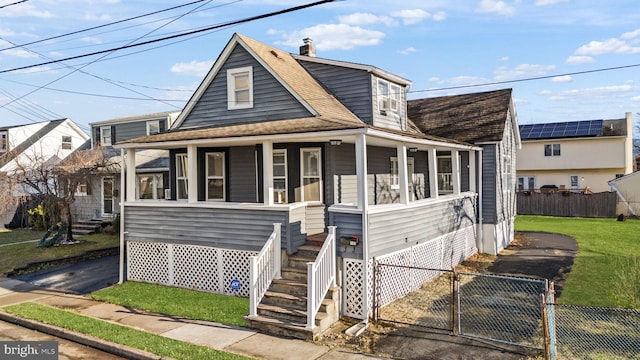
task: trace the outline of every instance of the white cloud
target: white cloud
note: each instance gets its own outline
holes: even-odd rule
[[[446,19],[447,18],[447,14],[443,11],[436,12],[438,13],[433,14],[432,19],[435,21],[442,21]]]
[[[515,79],[520,78],[543,76],[548,74],[548,73],[557,67],[553,65],[525,64],[521,64],[512,69],[505,67],[501,67],[497,68],[494,72],[494,79],[497,81],[502,81]]]
[[[24,74],[28,74],[46,72],[51,72],[56,73],[56,71],[52,71],[52,68],[51,68],[47,66],[38,66],[36,67],[35,67],[24,69],[14,71],[13,73]]]
[[[592,41],[587,44],[582,46],[576,50],[576,54],[581,55],[591,55],[614,54],[633,54],[640,53],[640,47],[634,47],[630,45],[625,41],[615,38],[611,38],[604,41]]]
[[[317,49],[320,50],[333,50],[337,49],[344,50],[349,50],[357,47],[366,46],[372,46],[380,44],[385,34],[379,31],[369,30],[356,26],[350,26],[346,24],[321,24],[311,27],[299,30],[283,35],[284,40],[274,42],[278,45],[283,45],[296,48],[301,45],[302,39],[308,37],[312,38]]]
[[[636,101],[640,102],[640,96],[635,96],[631,98],[632,101]]]
[[[404,55],[408,55],[417,51],[414,47],[410,47],[403,50],[398,51],[398,53]]]
[[[511,59],[507,56],[504,56],[500,58],[499,57],[499,61],[506,62],[504,61],[508,61]]]
[[[111,20],[111,16],[107,14],[100,15],[100,16],[90,13],[86,12],[84,16],[84,20],[93,21],[107,21]]]
[[[623,85],[616,85],[596,87],[576,89],[556,92],[548,91],[540,92],[540,95],[545,96],[548,100],[555,101],[565,101],[569,100],[574,101],[582,101],[591,103],[597,100],[609,99],[613,96],[617,97],[635,94],[634,87],[630,84],[625,84]]]
[[[556,76],[551,79],[552,82],[564,83],[573,81],[572,77],[569,75],[565,75],[561,76]]]
[[[516,8],[513,6],[502,1],[494,0],[482,0],[478,6],[475,11],[481,13],[495,13],[500,15],[511,16],[516,13]]]
[[[621,39],[633,39],[637,37],[640,37],[640,29],[636,29],[636,30],[629,32],[624,33],[621,35]]]
[[[396,11],[391,13],[391,16],[401,18],[403,22],[403,24],[408,25],[415,24],[430,18],[431,14],[421,9],[408,9],[404,10]]]
[[[338,19],[340,23],[350,25],[364,25],[379,24],[383,24],[387,26],[395,26],[399,23],[394,19],[388,16],[380,16],[368,13],[354,13],[349,15],[339,16]]]
[[[196,60],[186,63],[176,63],[171,67],[170,71],[175,73],[204,77],[207,73],[213,64],[213,60],[207,61],[194,61]]]
[[[538,6],[554,5],[560,3],[564,2],[568,2],[570,0],[536,0],[535,5]]]
[[[95,44],[102,44],[102,40],[99,40],[101,39],[94,37],[86,36],[79,39],[82,41]]]
[[[32,52],[19,48],[13,48],[2,51],[2,53],[10,56],[22,58],[33,58],[38,56],[38,55]],[[0,47],[5,48],[9,48],[13,46],[13,44],[7,41],[0,39]]]
[[[56,16],[48,11],[39,10],[34,6],[28,3],[22,3],[18,6],[12,6],[4,8],[0,12],[0,17],[24,17],[47,18],[52,18]]]
[[[577,65],[579,64],[592,63],[596,61],[593,57],[587,56],[569,56],[566,61],[567,64]]]

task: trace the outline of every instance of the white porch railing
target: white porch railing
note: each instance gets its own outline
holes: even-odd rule
[[[253,317],[257,316],[257,307],[273,280],[281,277],[281,223],[274,223],[274,230],[258,255],[250,257],[250,311],[249,316]]]
[[[316,258],[315,262],[311,262],[307,263],[308,276],[307,303],[307,328],[312,329],[315,327],[315,317],[329,288],[336,285],[336,226],[328,226],[329,233],[323,245]]]

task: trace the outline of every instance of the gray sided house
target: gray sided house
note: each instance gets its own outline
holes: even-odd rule
[[[513,240],[516,211],[515,190],[516,162],[516,150],[521,147],[521,143],[511,88],[493,91],[413,100],[408,101],[409,117],[422,132],[473,144],[482,148],[477,154],[481,170],[479,174],[481,181],[481,201],[479,206],[481,230],[478,244],[480,252],[496,255]]]
[[[92,136],[91,140],[86,146],[90,148],[101,147],[113,163],[120,164],[121,150],[112,148],[117,141],[125,141],[137,137],[166,132],[178,116],[179,112],[162,112],[157,113],[111,119],[90,124]],[[110,219],[120,212],[121,188],[121,180],[119,170],[115,170],[113,174],[96,176],[89,178],[78,187],[73,206],[73,216],[78,220],[99,219],[103,218]],[[137,196],[143,199],[164,199],[165,191],[168,187],[168,175],[169,171],[168,150],[145,150],[138,154],[136,162],[136,180]]]
[[[322,317],[314,317],[324,295],[335,302],[321,311],[365,319],[371,314],[372,290],[371,273],[373,261],[428,267],[450,268],[477,251],[477,153],[481,148],[469,143],[437,137],[419,130],[407,117],[406,94],[411,82],[373,66],[316,58],[310,40],[301,49],[302,55],[294,55],[235,33],[169,131],[118,142],[116,148],[125,149],[126,188],[122,205],[122,251],[125,255],[120,280],[137,280],[251,297],[252,308],[249,319],[253,325],[277,312],[271,300],[275,293],[284,292],[298,303],[283,311],[287,319],[264,321],[309,329],[325,327]],[[141,199],[132,169],[142,150],[169,150],[168,188],[165,199]],[[321,272],[326,285],[317,287],[315,271]],[[448,167],[438,167],[438,158],[449,157]],[[280,291],[284,278],[294,288]],[[268,269],[276,269],[272,277],[259,276]],[[278,240],[281,244],[272,255],[271,249]],[[390,279],[385,286],[400,287]],[[298,321],[295,316],[310,317]]]

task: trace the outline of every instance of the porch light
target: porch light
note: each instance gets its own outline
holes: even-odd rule
[[[414,153],[416,153],[418,150],[419,149],[415,147],[412,147],[408,148],[409,152]]]
[[[341,145],[342,141],[341,139],[331,139],[330,142],[331,145],[336,146],[337,146]]]

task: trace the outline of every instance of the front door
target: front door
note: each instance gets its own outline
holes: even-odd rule
[[[114,183],[113,178],[109,177],[105,177],[102,181],[102,215],[110,217],[113,215],[114,197]]]

